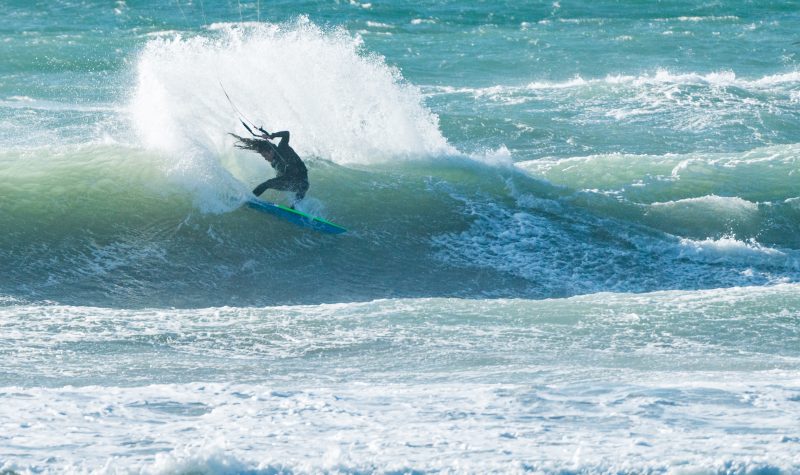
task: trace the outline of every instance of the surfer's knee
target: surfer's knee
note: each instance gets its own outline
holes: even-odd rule
[[[270,186],[272,180],[268,180],[258,185],[253,191],[254,196],[259,196],[265,192]]]

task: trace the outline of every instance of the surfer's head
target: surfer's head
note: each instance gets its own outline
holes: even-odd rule
[[[264,141],[259,141],[259,147],[258,152],[263,156],[269,161],[273,161],[275,154],[275,146],[267,140],[262,140]]]

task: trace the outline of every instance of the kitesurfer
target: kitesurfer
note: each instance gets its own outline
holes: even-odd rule
[[[255,138],[246,138],[233,134],[229,134],[239,139],[235,145],[237,148],[255,151],[265,158],[276,171],[276,176],[258,185],[253,191],[254,195],[259,196],[268,189],[272,189],[295,192],[295,199],[292,206],[304,198],[309,186],[306,166],[299,156],[289,144],[290,132],[283,131],[270,134],[258,127],[261,135],[253,134]],[[281,139],[277,146],[269,141],[276,138]]]

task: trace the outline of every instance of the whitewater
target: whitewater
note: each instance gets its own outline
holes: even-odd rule
[[[800,472],[800,48],[796,43],[800,12],[795,1],[647,4],[600,2],[275,2],[99,2],[10,2],[0,5],[0,474],[542,473],[791,474]],[[229,133],[246,134],[239,116],[271,131],[291,130],[292,145],[308,165],[311,188],[300,209],[347,226],[344,236],[320,235],[243,207],[254,186],[273,175],[270,166],[252,152],[236,149]],[[286,204],[285,194],[269,190],[263,198]]]

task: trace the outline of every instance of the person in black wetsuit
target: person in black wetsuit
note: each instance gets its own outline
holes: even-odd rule
[[[289,146],[290,134],[287,130],[270,134],[265,132],[260,138],[246,138],[231,134],[238,139],[237,148],[255,151],[265,158],[276,171],[276,176],[258,185],[253,191],[254,195],[259,196],[268,189],[274,189],[295,192],[295,200],[292,204],[292,209],[298,201],[303,199],[309,187],[307,168],[293,148]],[[281,139],[277,146],[268,141],[277,138]]]

